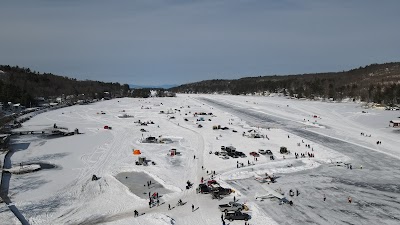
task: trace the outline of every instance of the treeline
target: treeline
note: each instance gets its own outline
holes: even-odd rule
[[[209,80],[182,85],[169,90],[182,93],[226,93],[235,95],[261,93],[281,93],[299,98],[332,98],[336,100],[347,98],[352,98],[372,102],[390,104],[396,104],[400,103],[400,62],[393,63],[375,64],[347,71],[338,72],[292,75],[278,76],[268,76],[250,77],[234,80]]]
[[[28,68],[23,68],[16,66],[0,65],[0,70],[4,72],[0,72],[0,102],[7,102],[20,103],[26,107],[36,105],[36,97],[53,98],[70,95],[79,96],[85,96],[92,99],[104,97],[106,95],[110,97],[119,97],[128,96],[130,93],[130,89],[128,84],[112,83],[86,80],[80,81],[76,79],[62,76],[58,76],[50,73],[41,73],[32,71]]]

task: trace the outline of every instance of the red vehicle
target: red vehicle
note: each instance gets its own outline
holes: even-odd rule
[[[259,157],[260,155],[256,152],[250,152],[249,154],[254,157]]]
[[[210,186],[214,184],[218,184],[219,183],[215,180],[209,180],[208,182],[207,180],[207,185]]]

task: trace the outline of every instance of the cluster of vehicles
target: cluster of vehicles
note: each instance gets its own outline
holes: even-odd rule
[[[222,199],[224,196],[229,195],[234,191],[231,189],[222,187],[217,181],[213,180],[210,180],[205,183],[201,183],[197,189],[198,194],[199,193],[206,194],[211,194],[212,198],[215,199]]]
[[[249,210],[247,206],[243,204],[236,202],[230,202],[228,203],[219,205],[219,209],[223,212],[224,212],[224,219],[226,219],[230,221],[237,220],[243,220],[247,221],[252,217],[248,214],[241,211],[243,210]],[[207,181],[207,182],[199,184],[199,186],[197,189],[197,193],[207,194],[211,194],[212,198],[220,200],[221,199],[225,196],[229,195],[233,192],[235,192],[231,189],[222,187],[217,181],[213,180],[212,180]]]
[[[221,146],[221,151],[217,151],[213,153],[223,159],[229,159],[229,157],[234,158],[244,158],[248,156],[244,153],[240,151],[236,150],[236,148],[232,146]],[[271,150],[269,150],[259,149],[258,152],[256,152],[254,151],[249,153],[249,155],[255,157],[259,157],[261,153],[263,155],[268,155],[273,156],[273,154]],[[212,154],[212,152],[209,153]]]
[[[228,147],[222,146],[221,147],[221,152],[217,152],[214,154],[219,155],[224,159],[228,159],[229,157],[236,158],[243,158],[248,157],[243,152],[239,151],[237,151],[235,147],[231,146],[226,146]]]
[[[224,218],[230,221],[237,220],[243,220],[248,221],[251,217],[249,214],[241,212],[243,211],[241,210],[248,210],[248,207],[244,204],[243,204],[236,202],[230,202],[226,204],[219,205],[219,209],[223,212],[225,213]]]

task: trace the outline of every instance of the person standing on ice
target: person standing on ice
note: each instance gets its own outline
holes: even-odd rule
[[[170,204],[168,204],[168,210],[171,210]]]
[[[326,195],[324,193],[323,198],[323,200],[326,201]]]
[[[194,205],[192,203],[192,213],[194,210]]]

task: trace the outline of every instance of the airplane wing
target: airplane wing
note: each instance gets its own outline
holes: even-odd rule
[[[262,198],[260,199],[269,198],[276,198],[281,199],[279,200],[286,198],[283,195],[269,187],[270,186],[261,185],[266,192],[266,193],[255,197],[258,198]]]

